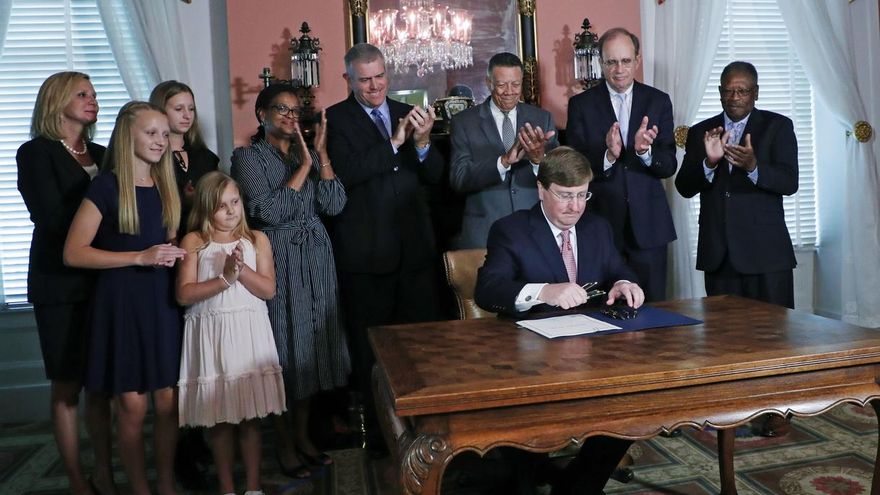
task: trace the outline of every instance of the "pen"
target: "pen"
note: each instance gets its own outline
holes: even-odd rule
[[[588,291],[594,287],[599,283],[597,282],[588,282],[580,286],[586,291]]]

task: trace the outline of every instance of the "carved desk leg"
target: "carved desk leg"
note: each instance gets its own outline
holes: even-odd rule
[[[880,464],[877,463],[880,461],[880,442],[878,442],[878,449],[875,458],[874,473],[873,473],[871,493],[873,495],[880,495]],[[875,413],[878,419],[878,427],[880,427],[880,400],[872,400],[871,404],[875,411]]]
[[[410,444],[401,450],[400,463],[401,482],[403,487],[403,493],[407,495],[434,495],[440,493],[442,477],[449,455],[448,442],[443,438],[439,436],[420,434],[414,438]]]
[[[734,458],[733,454],[734,448],[735,432],[736,428],[730,428],[726,429],[717,429],[717,441],[721,488],[721,495],[736,495],[737,491],[735,483]]]

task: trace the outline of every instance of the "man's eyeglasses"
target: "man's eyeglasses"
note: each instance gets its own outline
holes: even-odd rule
[[[735,88],[731,89],[723,88],[719,87],[720,94],[724,98],[730,98],[734,96],[739,97],[748,97],[754,92],[754,88]]]
[[[631,58],[624,58],[620,60],[613,59],[603,60],[602,63],[605,67],[610,69],[615,67],[619,65],[624,68],[631,68],[635,60]]]
[[[283,116],[287,116],[291,114],[294,116],[299,116],[302,110],[301,107],[289,107],[282,104],[272,105],[271,108],[276,111],[279,115]]]
[[[567,192],[559,193],[551,189],[546,189],[550,192],[561,202],[570,203],[576,200],[580,203],[584,203],[589,200],[590,200],[592,196],[592,192],[587,191],[576,193]]]

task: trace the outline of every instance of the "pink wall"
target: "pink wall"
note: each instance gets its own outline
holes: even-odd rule
[[[537,0],[536,16],[538,48],[538,61],[541,75],[541,106],[553,114],[555,124],[560,128],[566,128],[568,98],[581,91],[581,86],[573,80],[573,43],[575,35],[581,31],[581,25],[584,17],[588,17],[593,27],[592,31],[599,35],[611,27],[623,27],[641,37],[639,0]],[[641,81],[641,70],[635,77]]]
[[[343,57],[347,47],[346,34],[348,25],[346,21],[345,0],[262,0],[258,2],[249,2],[241,0],[227,0],[230,76],[232,83],[232,103],[234,146],[241,146],[250,143],[249,136],[255,132],[257,123],[254,114],[254,102],[262,84],[258,76],[264,67],[271,67],[273,74],[284,79],[290,78],[288,42],[291,36],[300,37],[299,29],[303,21],[308,22],[312,31],[310,35],[318,38],[322,47],[321,86],[315,89],[316,107],[328,106],[344,98],[348,94],[342,75],[344,71]]]
[[[257,126],[252,107],[261,82],[257,77],[263,67],[272,67],[273,73],[283,78],[289,78],[288,40],[292,35],[299,36],[299,27],[303,21],[309,22],[313,35],[319,38],[322,46],[321,87],[316,89],[316,107],[328,106],[344,98],[348,92],[342,76],[344,70],[342,59],[348,46],[347,0],[261,0],[257,9],[255,3],[241,0],[227,0],[233,122],[235,146],[245,145]],[[639,0],[537,0],[537,25],[538,57],[541,73],[542,106],[552,112],[558,127],[565,128],[568,97],[580,90],[578,85],[572,83],[571,45],[584,17],[589,17],[597,34],[616,26],[622,26],[640,34]]]

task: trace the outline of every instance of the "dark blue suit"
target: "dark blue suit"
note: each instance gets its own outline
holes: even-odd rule
[[[517,314],[514,306],[517,295],[527,283],[564,283],[569,281],[558,245],[544,215],[539,202],[530,209],[517,211],[495,222],[489,231],[486,261],[479,271],[475,292],[475,299],[478,305],[493,312]],[[616,281],[624,279],[636,283],[635,274],[627,267],[613,243],[611,229],[607,221],[600,217],[585,212],[575,226],[577,240],[578,284],[596,281],[607,291]],[[558,477],[553,492],[563,494],[600,493],[614,469],[629,447],[632,441],[594,435],[587,440],[578,455]],[[532,311],[550,310],[555,308],[543,304],[532,307]]]
[[[490,311],[511,314],[517,313],[514,306],[517,295],[527,283],[563,283],[569,281],[559,248],[541,208],[541,204],[537,203],[531,209],[517,211],[495,222],[489,232],[486,261],[479,271],[475,293],[475,299],[478,305]],[[626,265],[613,244],[610,227],[606,221],[600,217],[585,212],[575,227],[577,236],[578,284],[597,281],[603,289],[609,289],[614,282],[622,279],[637,282],[636,276]],[[547,305],[539,305],[533,310],[550,309]]]
[[[590,188],[594,195],[590,205],[591,211],[607,219],[612,226],[615,244],[639,276],[648,301],[665,299],[666,273],[666,245],[677,238],[662,181],[675,173],[677,167],[673,130],[672,106],[668,95],[650,86],[634,82],[627,143],[616,163],[606,172],[604,168],[604,156],[607,149],[605,139],[608,130],[617,119],[611,103],[607,85],[603,79],[598,85],[569,99],[567,131],[568,144],[586,155],[595,174]],[[636,154],[632,146],[643,116],[649,117],[648,127],[657,125],[659,133],[653,144],[651,165],[646,167]]]
[[[737,273],[745,275],[763,275],[776,273],[785,279],[780,282],[771,281],[769,292],[759,299],[793,308],[793,288],[791,284],[791,271],[796,264],[792,243],[785,221],[782,196],[794,194],[798,188],[798,154],[796,138],[791,119],[776,113],[754,108],[742,133],[741,144],[748,133],[757,160],[758,180],[754,185],[744,170],[736,167],[729,171],[729,164],[722,159],[715,170],[712,182],[706,180],[703,164],[705,157],[704,132],[724,125],[722,113],[691,127],[688,133],[685,158],[675,181],[678,191],[687,198],[700,194],[699,236],[696,268],[706,272],[707,292],[712,295],[713,276],[727,264]]]

